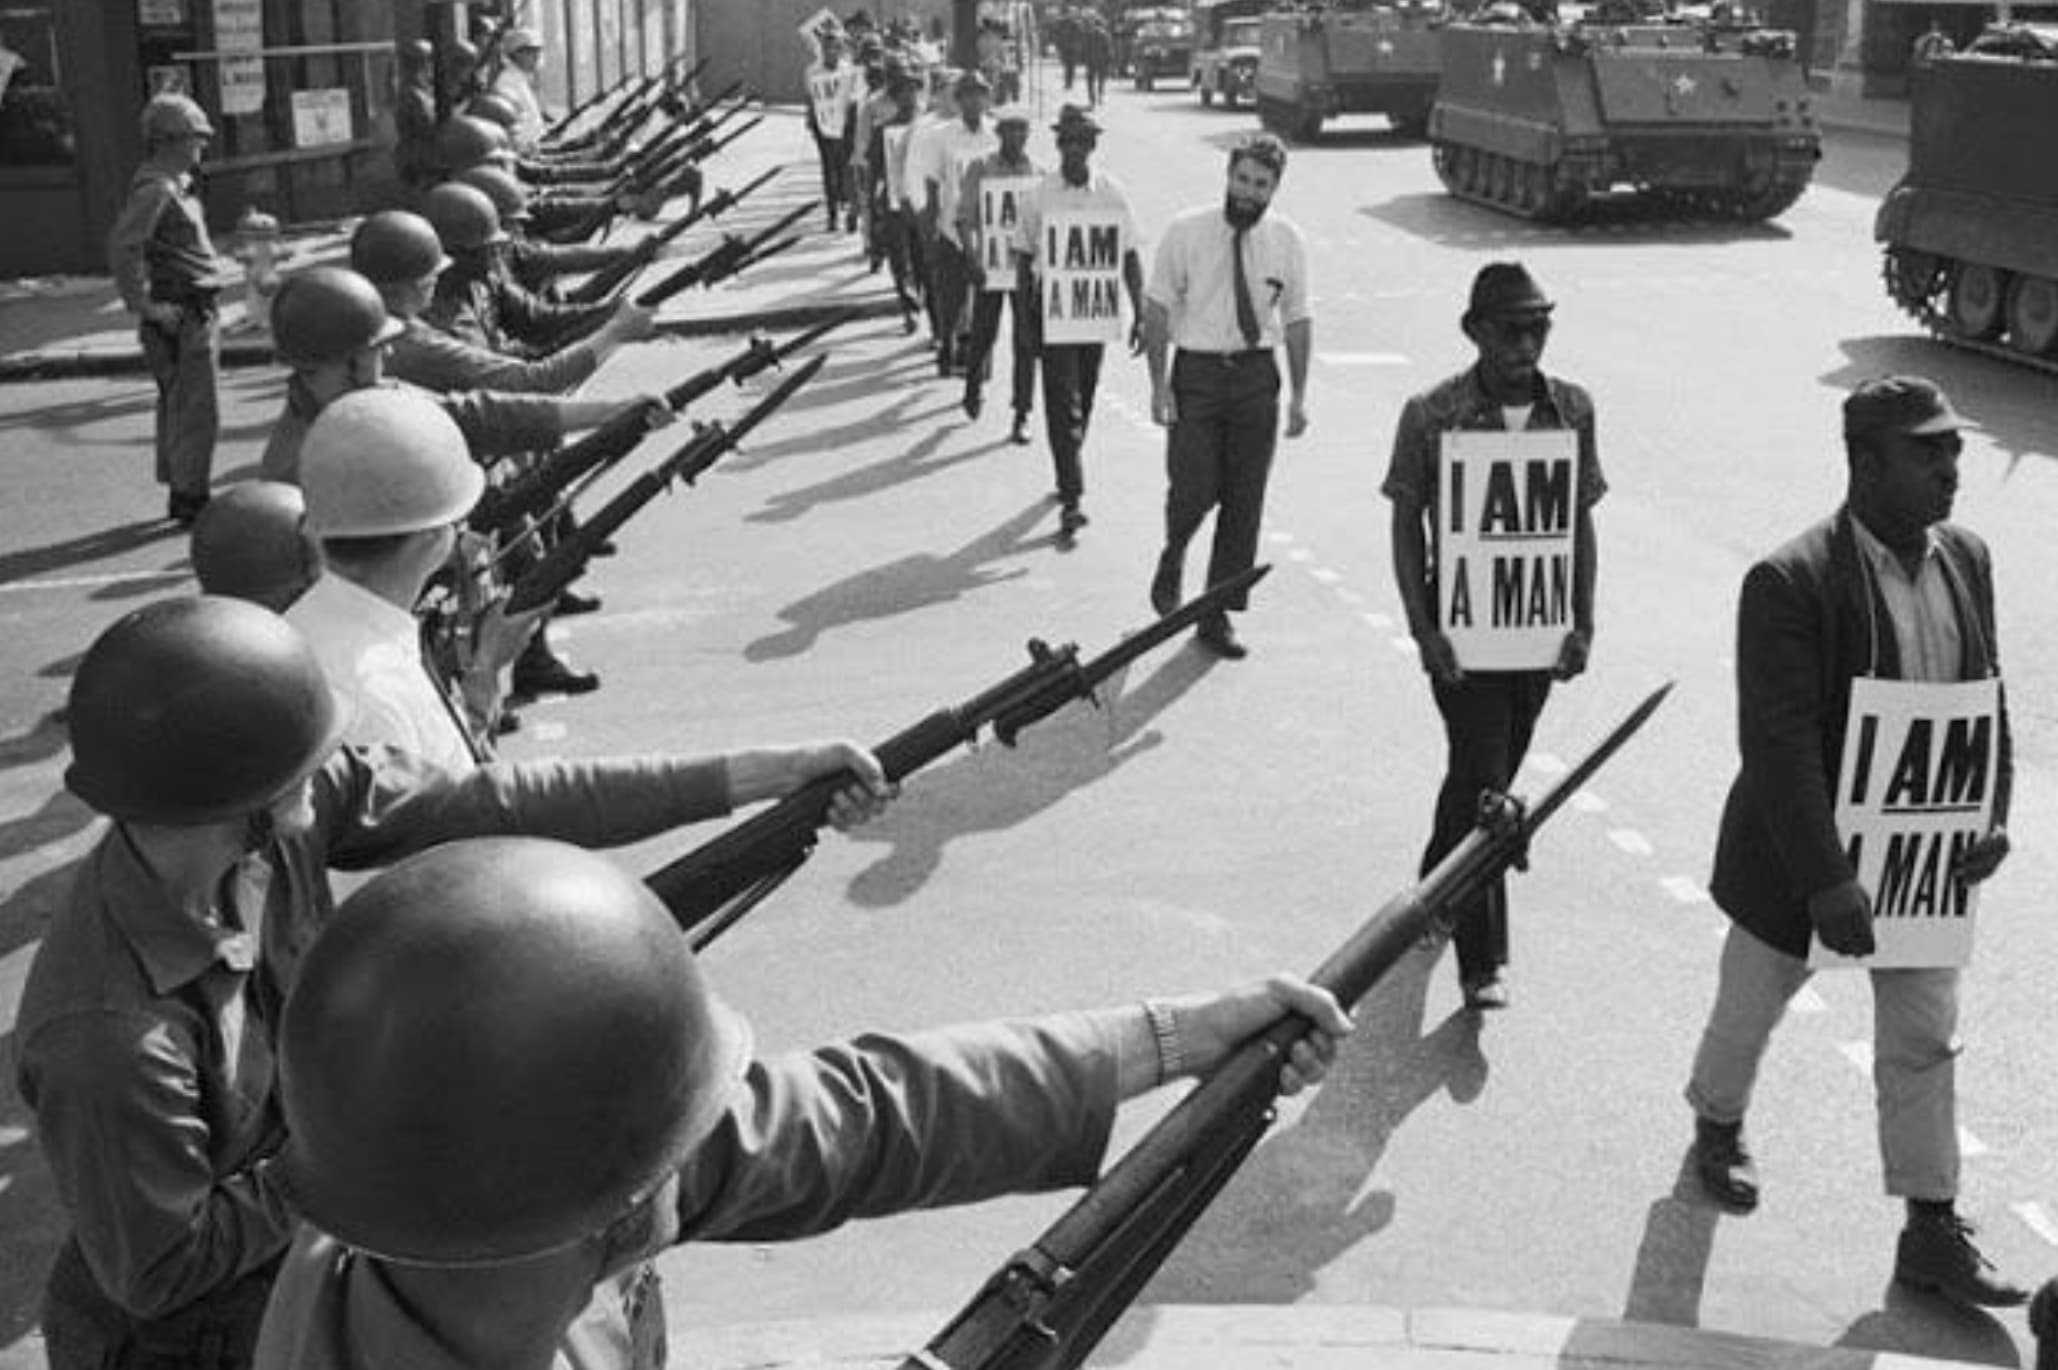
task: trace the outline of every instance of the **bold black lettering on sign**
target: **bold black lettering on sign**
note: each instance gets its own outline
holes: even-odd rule
[[[1571,529],[1571,463],[1552,460],[1530,460],[1523,462],[1523,482],[1518,490],[1513,462],[1495,462],[1490,467],[1482,514],[1481,537],[1565,533]]]
[[[1052,280],[1046,292],[1046,319],[1054,321],[1073,319],[1099,320],[1120,318],[1120,289],[1118,281],[1106,278],[1090,279]]]
[[[1571,556],[1560,553],[1534,556],[1496,555],[1492,561],[1491,626],[1524,629],[1568,624],[1571,583]]]
[[[1892,766],[1881,807],[1895,813],[1976,810],[1986,801],[1992,743],[1992,716],[1946,719],[1940,746],[1935,739],[1935,720],[1913,719]],[[1848,800],[1853,805],[1865,805],[1878,745],[1878,716],[1860,715]]]
[[[1120,229],[1114,225],[1069,225],[1061,250],[1052,254],[1063,270],[1114,270],[1120,268]]]
[[[1969,888],[1955,873],[1960,860],[1977,839],[1977,833],[1968,829],[1948,832],[1899,833],[1888,834],[1878,885],[1872,900],[1875,918],[1966,918]],[[1863,857],[1864,836],[1855,834],[1847,844],[1847,854],[1855,869]]]

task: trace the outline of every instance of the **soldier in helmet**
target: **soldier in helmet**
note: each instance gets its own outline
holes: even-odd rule
[[[378,388],[343,396],[325,409],[309,431],[301,471],[309,532],[319,539],[326,574],[286,612],[286,619],[303,634],[352,717],[343,738],[348,744],[393,746],[455,771],[488,759],[509,670],[541,623],[541,609],[509,618],[496,603],[480,605],[460,679],[448,680],[425,655],[416,609],[431,581],[459,555],[465,520],[485,490],[485,476],[469,454],[462,432],[426,393],[398,388]]]
[[[182,94],[153,96],[142,112],[141,129],[145,155],[107,241],[111,273],[124,305],[138,317],[140,343],[158,392],[156,419],[156,480],[169,488],[167,517],[188,526],[209,499],[212,460],[219,430],[217,295],[225,279],[191,178],[214,131],[201,106]]]
[[[411,189],[421,190],[434,182],[437,172],[435,148],[437,117],[432,46],[427,40],[417,39],[400,44],[400,85],[396,111],[395,165],[402,182]]]
[[[508,170],[486,163],[459,174],[453,180],[484,192],[492,202],[509,239],[502,251],[507,269],[518,284],[538,294],[552,293],[561,277],[619,268],[640,268],[653,262],[662,246],[655,232],[635,242],[593,246],[577,240],[557,243],[535,233],[531,193]]]
[[[471,185],[450,181],[430,191],[423,199],[423,212],[450,259],[426,313],[436,326],[474,343],[509,355],[533,357],[554,352],[593,334],[614,319],[638,341],[654,335],[655,313],[626,300],[588,305],[551,303],[518,283],[506,267],[505,250],[510,240],[491,198]]]
[[[450,263],[434,227],[420,215],[392,209],[367,216],[352,237],[350,265],[377,288],[389,314],[404,330],[389,343],[383,370],[394,378],[441,394],[486,389],[510,393],[561,394],[588,381],[604,361],[622,347],[651,335],[650,312],[630,305],[620,309],[590,336],[534,360],[511,356],[463,338],[423,317],[435,297],[437,282]]]
[[[279,1052],[287,1139],[275,1169],[307,1227],[293,1240],[259,1339],[258,1365],[319,1370],[366,1364],[657,1366],[649,1335],[585,1342],[595,1292],[615,1303],[614,1272],[683,1241],[788,1241],[864,1217],[1084,1184],[1099,1170],[1119,1103],[1172,1080],[1201,1075],[1287,1013],[1305,1014],[1315,1028],[1281,1067],[1287,1093],[1320,1080],[1350,1022],[1331,995],[1286,975],[1225,994],[839,1043],[808,1052],[754,1060],[748,1023],[717,998],[656,897],[603,858],[555,843],[516,839],[450,844],[395,867],[358,891],[308,952],[281,1021]],[[572,1000],[561,988],[568,964],[591,991]],[[638,1312],[662,1325],[658,1299],[643,1298]]]
[[[261,464],[265,478],[298,483],[301,453],[309,427],[325,406],[342,396],[384,382],[384,349],[405,329],[388,315],[377,289],[357,272],[335,267],[314,267],[292,274],[281,287],[273,303],[274,345],[282,361],[292,368],[285,409],[273,427]],[[643,396],[624,401],[552,398],[473,391],[440,396],[439,402],[464,433],[475,459],[510,457],[555,448],[568,432],[598,426],[628,407],[641,408],[655,427],[670,415],[660,398]],[[518,694],[588,693],[600,687],[596,673],[576,671],[551,651],[545,634],[538,631],[514,678]]]
[[[232,485],[213,499],[194,521],[189,554],[201,593],[243,599],[282,613],[322,574],[321,551],[305,528],[305,504],[299,488],[281,482],[254,480]]]
[[[614,190],[611,172],[597,178],[610,184],[598,193],[588,190],[551,191],[533,196],[530,205],[536,233],[559,243],[584,241],[625,212],[649,218],[661,207],[659,191]],[[493,165],[508,171],[528,185],[563,184],[547,168],[515,158],[505,130],[488,120],[469,116],[457,116],[445,121],[437,133],[437,159],[445,175],[454,178],[479,165]],[[699,186],[696,180],[685,187],[697,204]]]
[[[750,751],[712,758],[492,765],[458,775],[398,752],[337,746],[348,723],[304,638],[276,614],[239,600],[199,597],[154,603],[119,620],[86,651],[68,697],[72,752],[66,785],[111,824],[83,863],[30,968],[15,1028],[17,1079],[71,1228],[50,1274],[42,1323],[53,1368],[233,1370],[248,1364],[263,1303],[294,1222],[274,1166],[282,1138],[274,1085],[273,1031],[304,949],[334,910],[327,869],[367,869],[454,838],[524,831],[588,845],[624,844],[784,793],[817,776],[851,773],[835,815],[850,822],[873,812],[887,788],[870,754],[844,743]]]

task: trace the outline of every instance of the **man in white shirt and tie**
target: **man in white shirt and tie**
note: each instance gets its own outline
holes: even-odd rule
[[[1164,613],[1179,604],[1186,547],[1211,510],[1218,511],[1208,574],[1209,585],[1231,578],[1254,565],[1267,480],[1276,443],[1280,379],[1274,349],[1285,342],[1290,387],[1285,434],[1297,438],[1306,428],[1305,398],[1312,334],[1305,241],[1298,227],[1268,209],[1286,166],[1286,148],[1275,136],[1260,133],[1230,152],[1225,202],[1188,211],[1171,222],[1159,242],[1146,291],[1145,345],[1151,371],[1153,417],[1168,429],[1166,539],[1150,589],[1153,606]],[[1204,645],[1228,660],[1248,655],[1224,612],[1200,625],[1197,634]]]

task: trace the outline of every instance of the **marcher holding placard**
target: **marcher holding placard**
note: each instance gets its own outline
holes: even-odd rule
[[[1397,588],[1445,729],[1449,756],[1421,869],[1426,874],[1473,829],[1482,791],[1505,791],[1520,767],[1552,683],[1583,672],[1592,640],[1596,554],[1591,509],[1607,490],[1598,459],[1593,404],[1585,389],[1539,370],[1555,306],[1520,263],[1488,263],[1475,276],[1462,328],[1477,350],[1475,365],[1405,403],[1382,491],[1392,503],[1392,555]],[[1458,917],[1453,934],[1459,979],[1468,1009],[1505,1008],[1508,931],[1505,883],[1498,881]],[[1462,631],[1478,655],[1469,661],[1452,640]],[[1478,547],[1470,560],[1453,549]],[[1476,598],[1461,588],[1476,581]]]
[[[857,68],[845,62],[843,36],[840,28],[826,22],[815,31],[820,57],[808,65],[805,75],[807,125],[818,150],[828,231],[835,232],[840,223],[854,231],[856,224],[856,208],[849,177],[852,131],[861,75]]]
[[[1850,728],[1854,705],[1875,685],[1952,690],[1964,682],[1993,681],[1990,742],[1977,767],[1991,823],[1975,840],[1961,845],[1944,881],[1974,885],[1990,876],[2009,852],[2005,827],[2013,765],[1999,680],[1990,556],[1980,538],[1946,522],[1955,496],[1961,422],[1938,387],[1924,378],[1894,377],[1863,383],[1845,401],[1843,414],[1848,476],[1846,506],[1751,568],[1743,582],[1738,613],[1739,774],[1730,791],[1718,838],[1711,894],[1732,922],[1721,958],[1716,996],[1685,1094],[1696,1115],[1695,1170],[1710,1195],[1736,1212],[1755,1208],[1760,1189],[1741,1129],[1764,1050],[1790,999],[1808,979],[1811,941],[1846,956],[1868,956],[1913,917],[1879,912],[1836,820],[1837,802],[1873,785],[1931,787],[1929,780],[1901,774],[1911,761],[1882,762],[1874,779],[1855,779],[1846,749],[1867,747],[1869,722]],[[1896,1280],[1972,1305],[2021,1304],[2027,1292],[1997,1275],[1955,1209],[1961,1166],[1954,1103],[1958,972],[1955,965],[1871,970],[1874,1004],[1873,1064],[1885,1189],[1908,1204],[1894,1270]]]
[[[960,192],[957,230],[975,287],[963,406],[968,416],[976,420],[982,410],[982,396],[1004,304],[1011,310],[1013,363],[1011,395],[1013,419],[1009,440],[1020,445],[1029,441],[1026,425],[1033,400],[1038,341],[1036,294],[1021,266],[1023,214],[1034,194],[1041,172],[1025,152],[1030,120],[1027,110],[1017,105],[1000,108],[993,117],[1000,150],[971,164]]]
[[[1044,178],[1025,215],[1024,238],[1037,292],[1040,353],[1046,410],[1046,429],[1055,468],[1062,535],[1069,537],[1089,522],[1083,510],[1083,448],[1091,417],[1106,342],[1123,340],[1120,298],[1126,290],[1132,322],[1128,337],[1132,354],[1142,349],[1143,271],[1134,217],[1121,185],[1090,165],[1102,128],[1085,108],[1066,103],[1053,127],[1059,155],[1059,171]]]
[[[998,138],[986,118],[990,94],[988,83],[976,69],[960,73],[953,86],[958,117],[941,127],[924,145],[922,197],[917,200],[934,254],[929,280],[934,293],[932,315],[938,341],[938,375],[949,376],[965,365],[967,310],[972,281],[969,263],[957,235],[959,196],[966,171],[974,162],[998,150]]]
[[[1269,208],[1286,166],[1286,146],[1270,133],[1243,140],[1230,151],[1224,200],[1182,214],[1169,225],[1153,259],[1145,318],[1145,344],[1151,373],[1153,417],[1168,429],[1166,537],[1150,587],[1151,603],[1163,613],[1180,601],[1186,547],[1212,509],[1217,522],[1208,571],[1209,585],[1233,578],[1254,565],[1266,487],[1278,432],[1279,375],[1274,350],[1283,339],[1287,352],[1290,392],[1285,434],[1298,438],[1307,426],[1305,399],[1312,334],[1306,244],[1298,227]],[[1224,613],[1199,627],[1198,640],[1219,656],[1236,660],[1248,654]],[[1178,349],[1167,368],[1168,349]]]

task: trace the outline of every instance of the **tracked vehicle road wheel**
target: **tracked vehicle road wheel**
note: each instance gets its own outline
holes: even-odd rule
[[[2058,349],[2058,283],[2044,277],[2021,275],[2016,278],[2007,297],[2007,341],[2015,350],[2030,355],[2047,355]]]
[[[1981,263],[1961,263],[1955,272],[1947,294],[1946,311],[1952,329],[1960,337],[1977,340],[1990,340],[2000,335],[2005,321],[2007,286],[2004,272]]]

